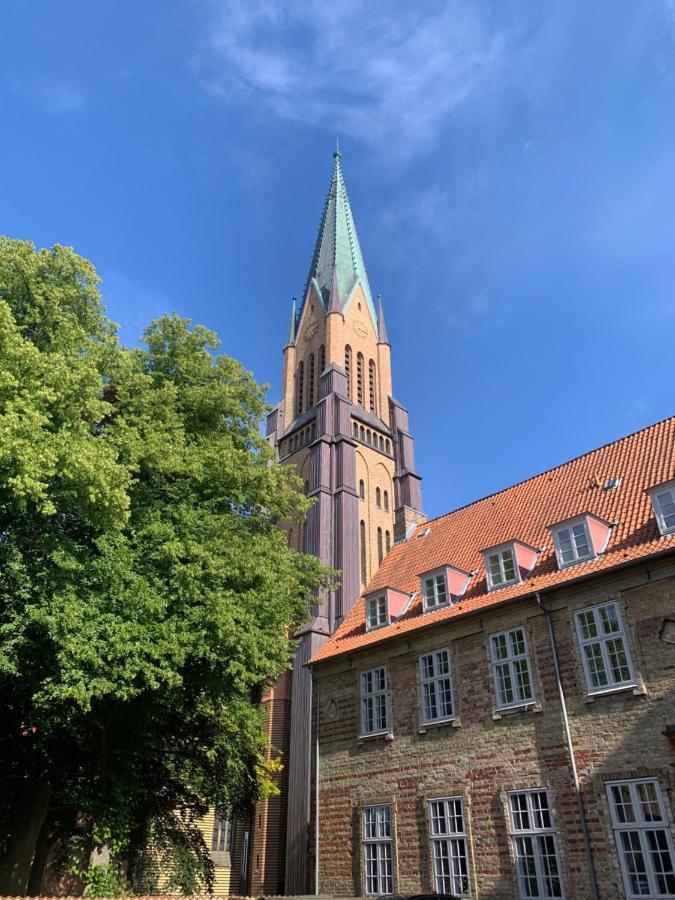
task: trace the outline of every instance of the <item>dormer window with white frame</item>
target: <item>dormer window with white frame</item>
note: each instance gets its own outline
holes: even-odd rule
[[[439,571],[430,573],[423,577],[423,601],[425,610],[430,610],[447,605],[449,601],[445,571]]]
[[[559,566],[563,567],[594,558],[594,552],[584,517],[575,522],[571,522],[554,530],[554,539]]]
[[[659,529],[662,536],[675,533],[675,480],[670,482],[657,486],[648,490]]]
[[[485,553],[485,562],[489,588],[496,589],[518,583],[521,579],[518,569],[514,545],[510,543],[493,548]]]
[[[366,605],[367,609],[366,614],[366,622],[367,630],[372,630],[383,626],[389,624],[389,618],[387,598],[386,593],[383,593],[367,597]]]
[[[587,513],[556,524],[551,528],[559,568],[564,568],[597,558],[606,548],[611,532],[611,525],[593,514]]]

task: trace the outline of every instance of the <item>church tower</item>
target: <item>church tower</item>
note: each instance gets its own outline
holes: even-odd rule
[[[315,554],[325,565],[342,572],[337,588],[318,597],[312,620],[301,630],[290,685],[277,685],[266,700],[285,766],[283,795],[276,804],[276,822],[284,806],[287,817],[285,840],[285,891],[288,895],[310,891],[310,786],[312,695],[311,674],[305,664],[340,624],[394,542],[404,539],[409,528],[423,519],[420,477],[416,472],[407,412],[392,396],[391,351],[380,298],[374,303],[343,177],[341,154],[335,151],[332,176],[306,285],[299,307],[293,300],[289,331],[283,353],[282,401],[268,416],[267,433],[277,452],[280,465],[294,465],[307,493],[315,501],[304,524],[288,526],[288,542],[299,551]],[[279,882],[274,880],[282,863],[259,857],[270,846],[280,856],[282,842],[261,834],[263,818],[270,819],[267,800],[264,815],[255,812],[260,825],[252,831],[252,887],[276,894]],[[255,872],[266,867],[273,876],[256,878]]]

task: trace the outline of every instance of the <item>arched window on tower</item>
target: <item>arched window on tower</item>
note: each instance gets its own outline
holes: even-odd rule
[[[314,392],[315,370],[315,358],[313,353],[310,353],[308,361],[308,380],[307,403],[307,408],[311,407],[314,402]]]
[[[355,421],[353,424],[353,432],[354,436],[358,438],[359,431],[359,427],[357,423]]]
[[[389,498],[388,491],[384,490],[383,494],[384,506],[385,511],[389,511]]]
[[[376,503],[377,507],[381,507],[381,490],[379,486],[376,489]]]
[[[378,564],[381,564],[383,560],[383,537],[382,528],[378,526],[377,533],[377,546],[378,560]]]
[[[361,500],[365,500],[365,484],[363,479],[362,478],[359,482],[359,496]]]
[[[304,363],[302,360],[299,364],[297,374],[297,387],[296,410],[296,416],[298,416],[302,413],[303,409],[304,376]]]
[[[380,436],[379,439],[379,447],[380,451],[384,452],[384,440],[382,436]]]
[[[344,366],[347,377],[348,395],[350,399],[353,399],[352,390],[352,378],[351,374],[352,366],[352,350],[350,345],[345,345],[345,362]]]
[[[362,406],[364,405],[364,359],[363,355],[360,351],[357,355],[357,403]]]
[[[375,362],[371,359],[369,362],[369,410],[376,413],[376,392],[375,388],[376,384],[376,371]]]
[[[362,426],[360,426],[360,437],[361,441],[365,442],[365,428]]]
[[[386,553],[388,554],[391,548],[391,541],[390,532],[387,530],[385,533],[385,543]]]
[[[367,578],[367,558],[366,535],[366,528],[365,523],[362,519],[360,522],[360,576],[361,584],[365,585]]]
[[[325,369],[325,346],[321,345],[319,349],[319,370],[318,374],[319,378]]]

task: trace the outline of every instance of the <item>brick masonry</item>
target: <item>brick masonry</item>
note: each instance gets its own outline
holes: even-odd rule
[[[434,890],[426,800],[446,796],[463,796],[468,830],[472,896],[500,900],[518,896],[505,792],[521,788],[548,788],[554,815],[565,891],[567,898],[591,898],[589,869],[574,792],[545,617],[532,596],[456,621],[441,622],[425,631],[313,665],[313,673],[320,695],[320,892],[356,896],[364,893],[361,835],[361,806],[382,801],[393,805],[395,893],[418,893]],[[610,820],[604,783],[617,778],[654,777],[659,780],[671,823],[675,747],[663,733],[666,725],[675,723],[675,646],[659,640],[658,633],[665,616],[675,617],[675,567],[670,556],[648,568],[646,563],[543,595],[542,601],[552,612],[565,696],[602,900],[625,896]],[[589,698],[572,618],[574,610],[610,599],[619,601],[638,684],[632,688]],[[526,627],[536,700],[528,708],[498,714],[488,653],[488,635],[518,625]],[[417,662],[420,652],[449,647],[453,666],[455,720],[449,724],[420,727]],[[359,672],[383,663],[389,668],[391,737],[359,738]]]

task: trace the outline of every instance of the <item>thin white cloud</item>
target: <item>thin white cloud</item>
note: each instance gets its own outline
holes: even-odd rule
[[[233,102],[246,102],[263,114],[331,129],[336,135],[350,135],[378,148],[386,144],[388,154],[411,157],[433,145],[447,118],[466,100],[498,88],[512,76],[509,70],[530,45],[536,24],[527,19],[527,4],[513,4],[510,12],[492,0],[431,0],[407,5],[391,0],[369,4],[356,0],[328,3],[324,0],[210,0],[211,17],[207,44],[197,63],[201,81],[210,93]]]

